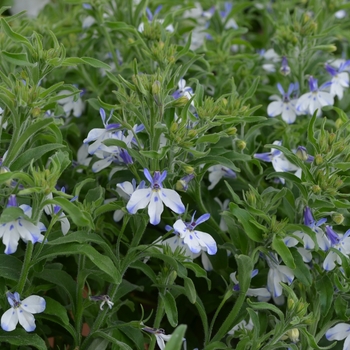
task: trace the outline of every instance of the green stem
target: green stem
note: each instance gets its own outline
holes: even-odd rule
[[[159,297],[158,299],[158,303],[155,320],[153,326],[155,328],[159,328],[160,326],[161,321],[164,315],[164,306],[163,299]],[[151,344],[150,342],[149,350],[154,350],[156,339],[155,337],[152,337]]]
[[[17,292],[20,294],[22,294],[27,278],[30,267],[31,260],[33,249],[33,243],[30,241],[28,241],[23,264],[19,280],[17,287]]]
[[[78,274],[76,288],[76,305],[75,322],[75,326],[77,337],[78,342],[74,346],[79,347],[81,343],[82,334],[82,326],[83,304],[82,291],[84,287],[85,281],[85,277],[81,277],[81,273],[84,269],[85,263],[85,256],[81,255],[79,255],[78,262]]]

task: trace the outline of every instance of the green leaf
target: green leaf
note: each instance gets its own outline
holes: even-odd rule
[[[194,272],[196,277],[201,277],[206,279],[208,286],[209,291],[211,288],[211,280],[207,277],[207,273],[206,270],[205,270],[197,264],[195,264],[191,262],[184,262],[182,263],[184,267],[193,271]]]
[[[251,257],[244,255],[238,255],[237,257],[236,255],[236,260],[238,267],[238,275],[237,277],[239,281],[240,293],[241,293],[245,294],[250,286],[251,276],[254,266],[253,262],[251,258]]]
[[[81,211],[77,206],[65,198],[60,198],[56,197],[56,198],[47,200],[43,203],[43,207],[50,204],[56,204],[60,206],[66,214],[68,214],[74,223],[78,226],[88,226],[93,229],[93,222],[91,217],[89,213]]]
[[[56,323],[60,324],[61,323],[65,324],[63,325],[68,325],[69,323],[69,319],[68,317],[66,308],[60,304],[60,303],[53,299],[49,297],[45,296],[46,306],[45,310],[45,314],[56,316],[58,319]]]
[[[176,329],[173,333],[170,339],[167,343],[164,350],[180,350],[182,347],[184,341],[184,337],[187,326],[185,325],[180,325],[180,326],[176,328]]]
[[[14,32],[8,24],[4,18],[1,18],[2,27],[7,36],[14,41],[20,43],[24,44],[25,46],[31,50],[33,50],[33,48],[29,40],[23,36],[19,34]]]
[[[295,270],[293,270],[293,272],[296,278],[306,287],[310,287],[313,281],[312,274],[311,276],[310,270],[304,262],[302,257],[298,251],[297,250],[297,249],[292,248],[290,251],[294,259],[296,266]]]
[[[5,51],[1,51],[2,57],[7,61],[12,64],[20,66],[32,66],[32,67],[36,65],[28,61],[28,58],[27,53],[12,53]]]
[[[196,146],[197,145],[201,143],[211,143],[216,144],[220,139],[220,135],[218,134],[208,134],[210,135],[205,135],[198,138],[196,142]]]
[[[91,262],[95,265],[102,271],[106,273],[110,278],[108,278],[112,283],[119,284],[121,281],[121,275],[116,266],[115,266],[110,258],[100,253],[94,248],[88,244],[76,243],[69,243],[56,246],[45,246],[37,259],[36,263],[37,262],[42,261],[41,260],[62,255],[74,255],[79,254],[84,255],[91,260]]]
[[[263,240],[263,231],[258,229],[255,225],[252,224],[252,221],[254,221],[254,218],[250,215],[248,211],[245,210],[240,208],[235,204],[231,202],[229,206],[230,210],[230,213],[234,215],[242,225],[244,229],[245,232],[249,238],[256,242],[262,242]]]
[[[54,269],[44,269],[44,270],[36,274],[37,278],[53,283],[56,287],[60,288],[66,292],[69,298],[74,312],[75,303],[76,283],[70,275],[66,272],[62,270]]]
[[[6,332],[0,329],[0,344],[10,344],[16,346],[17,348],[22,346],[26,347],[31,346],[37,349],[42,350],[48,350],[44,340],[36,334],[31,334],[27,333],[24,329],[18,328],[11,332]]]
[[[215,342],[208,344],[210,345],[205,346],[204,350],[215,350],[228,349],[228,347],[223,343],[219,341],[215,341]]]
[[[321,315],[326,315],[330,309],[333,303],[334,288],[332,283],[329,277],[325,275],[320,278],[320,279],[316,280],[316,288],[319,299],[319,302],[321,310],[320,311]]]
[[[274,249],[282,259],[285,264],[292,269],[296,268],[293,256],[288,248],[282,239],[276,236],[274,236],[272,243],[272,249]]]
[[[236,167],[234,163],[230,160],[222,156],[212,156],[208,156],[202,157],[191,162],[190,164],[193,166],[197,166],[201,164],[206,164],[207,168],[211,165],[219,164],[223,166],[225,166],[235,171],[240,172],[240,169]]]
[[[20,260],[15,257],[11,255],[4,254],[0,254],[0,277],[2,277],[17,282],[19,279],[23,264]]]
[[[314,136],[314,127],[317,116],[317,111],[315,111],[315,112],[310,120],[307,131],[308,140],[313,146],[316,152],[320,151],[319,150],[318,142]]]
[[[21,208],[17,207],[8,207],[3,210],[3,211],[0,218],[0,224],[5,223],[7,223],[15,220],[22,216],[23,218],[24,214],[23,211]]]
[[[118,349],[127,350],[133,350],[130,346],[125,343],[121,341],[120,341],[113,336],[110,335],[102,331],[97,331],[93,333],[94,338],[95,337],[100,337],[105,339],[109,341],[110,344],[114,344],[118,346]]]
[[[166,155],[170,148],[170,146],[165,146],[167,147],[163,147],[158,151],[146,151],[140,150],[139,153],[144,156],[151,159],[155,159],[159,160],[163,159],[165,155]]]
[[[51,151],[61,148],[65,147],[64,145],[55,143],[51,143],[53,144],[47,144],[39,146],[34,148],[30,148],[24,152],[20,154],[18,158],[13,162],[11,166],[11,170],[21,170],[25,167],[29,165],[32,161],[34,162],[39,159],[45,154]]]
[[[279,308],[272,304],[264,302],[253,302],[249,300],[251,299],[247,299],[247,304],[255,310],[265,310],[263,311],[269,310],[277,314],[279,318],[282,323],[284,322],[284,315],[282,311]]]
[[[76,57],[68,57],[62,62],[62,66],[71,66],[81,64],[87,64],[95,68],[101,68],[109,70],[112,68],[107,64],[97,59],[89,57],[80,57],[82,58]]]
[[[177,308],[175,300],[173,296],[169,291],[165,291],[165,294],[159,293],[159,295],[164,303],[165,313],[169,322],[172,327],[176,327],[178,323],[178,315]]]
[[[190,278],[186,277],[182,277],[184,280],[184,286],[186,293],[186,295],[191,303],[194,304],[196,301],[197,294],[196,291],[193,281]]]

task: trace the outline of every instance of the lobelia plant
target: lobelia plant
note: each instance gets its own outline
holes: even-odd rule
[[[22,1],[12,0],[0,8],[0,242],[0,267],[1,349],[78,349],[82,350],[147,349],[245,349],[349,349],[350,231],[349,170],[350,166],[349,82],[349,39],[348,6],[341,1],[217,1],[214,5],[206,1],[135,0],[37,1],[27,14],[21,11]]]

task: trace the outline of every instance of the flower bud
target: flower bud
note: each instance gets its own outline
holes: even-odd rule
[[[341,118],[338,118],[335,122],[336,129],[338,129],[342,126],[340,125],[343,125],[343,122]]]
[[[187,165],[183,167],[183,170],[186,172],[184,173],[190,174],[194,173],[194,168],[191,166],[190,166]]]
[[[178,123],[174,122],[173,122],[170,128],[170,132],[173,133],[175,133],[178,129]]]
[[[329,136],[329,143],[332,144],[336,136],[336,134],[334,133],[330,133]]]
[[[339,213],[336,213],[332,215],[332,220],[338,225],[342,224],[344,220],[344,216],[343,215]]]
[[[287,331],[287,334],[289,338],[293,343],[297,343],[299,340],[299,330],[297,328],[293,328],[293,329]]]
[[[152,85],[152,94],[155,95],[159,95],[161,89],[161,85],[159,81],[157,79]]]
[[[231,127],[227,129],[226,132],[228,135],[232,136],[236,135],[237,131],[237,128],[235,127]]]
[[[236,144],[239,150],[244,150],[246,147],[246,142],[242,140],[238,140],[237,139]]]
[[[303,161],[306,161],[308,158],[308,156],[306,148],[302,146],[298,146],[296,153],[296,156]]]
[[[188,134],[189,138],[193,138],[197,136],[197,131],[193,129],[189,130]]]
[[[313,185],[312,188],[313,193],[315,194],[319,194],[321,193],[321,189],[319,185]]]
[[[250,191],[249,190],[246,194],[246,197],[248,204],[254,207],[256,206],[256,197],[254,193]]]
[[[315,161],[316,165],[319,165],[323,163],[323,158],[321,154],[317,154],[315,157]]]
[[[288,310],[292,310],[294,308],[295,302],[292,298],[289,297],[287,301],[287,306]]]

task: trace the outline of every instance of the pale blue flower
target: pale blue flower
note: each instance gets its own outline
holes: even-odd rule
[[[336,69],[330,65],[328,64],[325,65],[325,68],[327,71],[332,77],[331,81],[330,90],[331,95],[336,96],[340,99],[342,99],[343,95],[344,89],[349,87],[349,76],[348,72],[343,71],[350,65],[350,60],[347,61],[342,63],[341,63],[338,69]]]
[[[208,190],[210,190],[214,188],[221,179],[222,177],[234,179],[238,176],[236,174],[233,170],[221,165],[215,165],[208,168],[209,173],[209,177],[208,177],[211,184],[208,188]]]
[[[191,87],[187,86],[186,85],[186,80],[184,79],[180,79],[180,80],[178,83],[178,90],[177,90],[171,95],[175,98],[173,99],[177,99],[180,97],[184,96],[188,98],[189,99],[191,99],[193,95],[193,90]]]
[[[327,331],[325,335],[327,339],[327,340],[331,341],[336,340],[341,340],[345,339],[344,345],[343,346],[343,350],[349,350],[350,348],[350,325],[345,323],[340,323],[335,326],[331,328]]]
[[[44,311],[46,307],[45,299],[39,296],[35,295],[30,296],[21,301],[19,293],[15,292],[13,295],[11,292],[7,292],[6,295],[11,308],[4,313],[1,318],[1,328],[5,331],[13,331],[16,327],[18,321],[27,332],[31,332],[35,330],[36,326],[35,321],[33,314],[40,313]]]
[[[196,220],[194,218],[195,213],[194,212],[190,223],[187,223],[180,219],[175,222],[173,226],[175,230],[180,234],[180,236],[184,241],[184,243],[188,245],[190,249],[193,253],[198,253],[202,250],[207,252],[210,256],[216,254],[217,250],[217,246],[215,240],[209,234],[195,229],[198,225],[208,220],[210,216],[208,213],[201,216]]]
[[[151,175],[148,169],[144,169],[144,173],[147,180],[151,183],[151,187],[139,189],[133,192],[126,207],[130,214],[135,214],[140,209],[142,209],[148,206],[148,212],[151,224],[155,225],[159,224],[164,207],[163,203],[173,211],[178,214],[184,213],[185,208],[178,193],[171,189],[167,189],[163,188],[162,183],[165,179],[167,175],[166,171],[161,172],[159,171],[155,171],[153,177]]]
[[[11,254],[16,252],[18,244],[20,238],[26,243],[30,241],[34,243],[43,241],[44,237],[40,232],[46,231],[45,226],[40,222],[36,225],[22,217],[21,217],[6,223],[2,223],[0,226],[0,237],[6,247],[5,254]],[[32,208],[28,205],[23,205],[18,206],[23,210],[23,214],[30,218],[32,213]],[[7,207],[17,207],[16,195],[11,195],[8,201]]]
[[[282,99],[277,95],[272,95],[269,100],[276,100],[268,105],[267,112],[269,117],[275,117],[281,115],[283,119],[286,123],[291,124],[295,122],[297,114],[296,107],[297,99],[291,99],[290,95],[291,95],[295,88],[296,84],[290,84],[287,92],[285,92],[282,86],[278,82],[277,86],[282,96]]]
[[[337,249],[341,253],[347,257],[349,256],[350,252],[350,229],[346,231],[345,235],[338,234],[333,230],[331,226],[326,226],[326,233],[329,240],[331,244],[331,247]],[[329,251],[323,263],[323,268],[328,271],[330,271],[334,269],[336,265],[336,261],[340,266],[342,263],[340,256],[333,251]]]
[[[152,22],[153,21],[155,16],[161,11],[162,7],[162,5],[159,5],[153,13],[151,11],[147,6],[146,11],[146,16],[148,20],[148,22]],[[141,34],[144,30],[144,24],[142,21],[138,27],[138,30]],[[170,32],[174,32],[174,28],[172,24],[169,24],[165,29]],[[165,21],[162,19],[155,20],[161,24]]]
[[[67,96],[69,97],[64,97],[57,102],[62,106],[66,116],[70,116],[72,114],[76,117],[80,117],[85,109],[85,105],[80,96],[75,102],[75,97],[73,96]],[[58,96],[68,95],[72,93],[71,91],[67,90],[63,90],[58,93]],[[83,90],[80,94],[81,97],[84,93],[84,91]]]
[[[310,76],[309,80],[309,84],[310,92],[306,93],[301,96],[297,102],[296,106],[296,110],[300,113],[308,114],[313,115],[317,109],[317,116],[321,116],[322,113],[321,108],[325,106],[334,105],[334,97],[330,93],[323,90],[331,85],[330,82],[323,84],[319,89],[317,80]]]
[[[111,300],[109,296],[107,295],[100,295],[96,296],[89,296],[89,299],[92,301],[101,301],[100,308],[101,312],[103,309],[104,304],[108,304],[106,305],[110,308],[108,309],[112,309],[112,308],[114,304]]]

